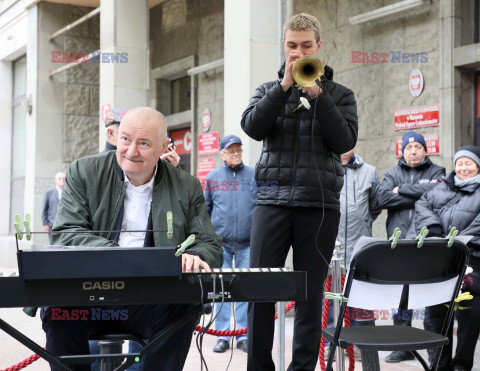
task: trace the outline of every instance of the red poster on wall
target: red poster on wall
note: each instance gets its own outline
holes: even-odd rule
[[[428,156],[433,155],[439,155],[439,134],[437,133],[429,133],[427,134],[423,134],[426,143],[427,149],[427,153],[426,153]],[[396,136],[396,157],[398,158],[402,157],[402,136],[398,136],[397,138]]]
[[[200,181],[203,187],[205,183],[208,173],[215,169],[215,157],[203,157],[198,160],[197,173],[197,177]]]
[[[214,154],[219,153],[219,132],[212,132],[210,133],[204,133],[198,135],[198,148],[197,152],[198,156]]]
[[[437,126],[439,125],[439,103],[425,106],[403,108],[394,110],[394,131],[403,130],[408,130],[422,127]]]

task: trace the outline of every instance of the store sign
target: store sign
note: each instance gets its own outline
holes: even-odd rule
[[[198,156],[206,155],[215,154],[219,153],[219,132],[212,132],[210,133],[198,134]]]
[[[427,148],[426,154],[429,156],[434,155],[438,155],[440,154],[439,147],[439,134],[437,133],[426,133],[428,134],[423,134],[426,144]],[[397,137],[396,138],[396,157],[398,158],[402,157],[402,137],[404,136],[399,136]]]
[[[416,98],[416,97],[420,96],[423,90],[424,84],[424,80],[422,72],[418,69],[414,69],[411,73],[409,83],[409,87],[411,95]]]
[[[202,126],[203,132],[208,132],[210,128],[211,122],[211,114],[209,109],[207,108],[204,109],[202,116]]]
[[[417,128],[433,126],[439,126],[439,104],[437,103],[431,105],[415,107],[402,108],[394,110],[394,131],[403,130],[409,130]]]
[[[111,109],[111,105],[109,104],[103,104],[101,108],[101,121],[105,121],[106,116],[107,114]]]
[[[203,187],[206,181],[206,176],[207,178],[208,173],[215,169],[215,157],[203,157],[198,160],[197,173],[197,177],[200,181]]]
[[[178,155],[189,154],[191,151],[193,142],[192,137],[191,129],[184,129],[182,130],[170,131],[170,136],[174,141],[175,149]]]

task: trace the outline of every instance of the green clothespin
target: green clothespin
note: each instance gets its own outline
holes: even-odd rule
[[[168,239],[172,239],[173,235],[173,215],[171,211],[168,211],[167,214],[167,237]]]
[[[23,237],[23,233],[21,229],[21,220],[20,215],[16,214],[14,220],[15,221],[14,226],[16,230],[17,234],[17,236],[18,240],[22,240]]]
[[[418,241],[417,247],[420,248],[422,247],[425,239],[429,232],[430,231],[426,228],[428,227],[423,227],[418,236],[415,237],[416,241],[417,239]]]
[[[193,244],[195,240],[195,236],[196,235],[192,234],[187,237],[187,238],[179,247],[175,254],[176,257],[181,256],[179,255],[183,254],[187,247]]]
[[[326,299],[335,300],[339,300],[343,302],[348,302],[348,298],[344,297],[342,293],[339,293],[325,292],[325,297]]]
[[[393,249],[395,248],[399,238],[400,238],[401,232],[401,231],[398,227],[396,228],[395,228],[393,233],[389,240],[392,241],[391,244],[391,249]]]
[[[446,237],[448,240],[448,242],[447,247],[451,247],[453,244],[455,237],[458,235],[459,231],[455,228],[457,227],[452,227],[452,228],[449,233]]]
[[[24,222],[25,230],[25,235],[27,240],[30,241],[32,237],[31,234],[30,224],[31,222],[31,215],[26,213]]]

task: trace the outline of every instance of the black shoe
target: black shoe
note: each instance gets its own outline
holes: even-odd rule
[[[238,342],[237,343],[237,349],[239,349],[246,353],[248,353],[248,349],[247,340],[242,340]]]
[[[415,356],[411,353],[406,351],[394,351],[384,359],[388,363],[398,363],[404,361],[410,360],[414,360]]]
[[[227,350],[229,349],[229,345],[228,341],[221,339],[219,339],[213,349],[214,352],[219,353],[223,353]]]

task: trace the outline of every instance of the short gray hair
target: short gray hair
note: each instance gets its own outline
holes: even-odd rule
[[[320,40],[320,35],[321,29],[319,20],[316,17],[306,13],[301,13],[293,16],[284,23],[283,33],[284,39],[287,30],[298,31],[308,31],[313,30],[315,34],[317,44]]]

